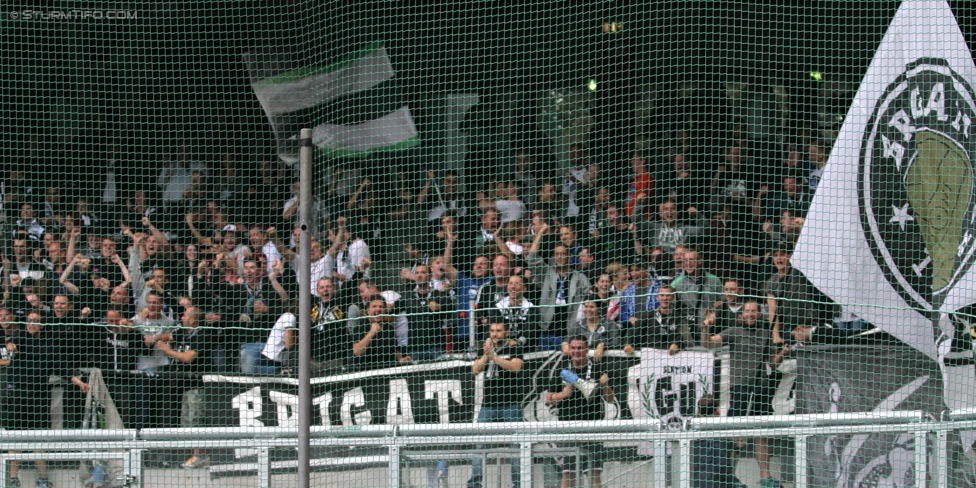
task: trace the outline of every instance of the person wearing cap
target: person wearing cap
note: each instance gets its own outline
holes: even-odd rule
[[[767,307],[768,319],[772,327],[774,344],[781,344],[791,336],[791,332],[796,326],[806,324],[812,321],[814,316],[812,302],[813,298],[812,285],[800,271],[792,267],[791,262],[792,247],[784,242],[778,242],[773,253],[773,260],[777,271],[766,282],[764,289]]]

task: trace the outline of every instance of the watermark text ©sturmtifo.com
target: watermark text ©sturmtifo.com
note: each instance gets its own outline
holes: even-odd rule
[[[12,20],[23,20],[27,21],[34,20],[52,20],[56,21],[67,20],[131,20],[138,19],[138,12],[134,11],[118,10],[40,10],[26,9],[24,10],[17,10],[8,12],[7,17]]]

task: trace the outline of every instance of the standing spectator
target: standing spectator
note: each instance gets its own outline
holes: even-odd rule
[[[631,279],[628,267],[615,262],[610,264],[607,268],[607,273],[612,279],[614,294],[608,306],[610,315],[617,315],[619,323],[626,328],[631,317],[635,316],[637,311],[636,302],[636,285]]]
[[[732,439],[705,439],[693,442],[692,449],[692,457],[691,480],[692,488],[745,488],[745,485],[735,476],[735,467],[731,455],[733,444]],[[713,395],[709,393],[702,396],[698,403],[699,417],[716,417],[720,415],[719,405]]]
[[[764,289],[769,320],[772,325],[772,335],[774,345],[784,344],[784,338],[790,338],[793,327],[809,325],[815,315],[812,302],[813,298],[812,285],[802,273],[791,266],[791,254],[788,246],[784,243],[779,243],[773,253],[773,259],[776,269],[776,273],[766,281]]]
[[[539,256],[540,243],[549,228],[545,223],[540,232],[536,234],[527,257],[528,264],[536,270],[536,275],[544,276],[540,300],[540,327],[544,336],[542,350],[554,349],[563,339],[556,334],[562,334],[576,319],[572,312],[576,312],[578,300],[591,286],[589,281],[584,274],[571,270],[570,250],[561,242],[555,246],[553,259],[549,263]]]
[[[704,232],[700,226],[690,226],[679,223],[677,205],[673,200],[666,200],[659,205],[658,220],[647,222],[643,225],[642,233],[646,246],[659,250],[666,253],[673,253],[678,245],[689,243]]]
[[[362,369],[377,369],[394,366],[402,362],[406,362],[412,359],[408,356],[403,356],[400,351],[395,332],[386,314],[386,304],[382,297],[374,296],[370,301],[367,311],[368,322],[361,322],[352,336],[355,341],[352,345],[352,351],[356,366]]]
[[[406,349],[412,360],[430,360],[435,359],[446,352],[446,329],[456,307],[456,300],[449,291],[442,291],[434,287],[431,282],[425,266],[418,266],[415,275],[417,284],[414,289],[401,299],[403,303],[403,310],[407,319],[407,331],[405,344],[402,340],[399,345]]]
[[[539,308],[524,297],[524,280],[522,276],[516,274],[508,279],[507,287],[508,293],[495,304],[496,311],[508,325],[507,330],[512,342],[516,342],[525,347],[529,351],[535,350],[538,346]]]
[[[606,225],[591,236],[591,250],[595,248],[597,260],[600,265],[605,266],[613,262],[623,263],[627,265],[636,261],[637,257],[643,253],[643,247],[638,236],[636,225],[629,222],[619,213],[616,204],[608,204],[606,214]]]
[[[673,283],[674,290],[689,312],[694,312],[701,318],[706,310],[714,308],[715,304],[722,300],[723,286],[722,282],[719,278],[703,269],[701,256],[696,249],[691,248],[685,252],[684,259],[685,274],[677,278]]]
[[[770,191],[768,185],[763,185],[757,194],[754,203],[754,214],[760,221],[772,223],[782,214],[783,210],[791,210],[794,216],[804,218],[811,202],[811,193],[798,180],[796,176],[786,175],[782,177],[781,188],[775,191]]]
[[[658,291],[657,298],[659,305],[656,310],[643,312],[630,319],[630,328],[625,341],[624,352],[633,355],[636,349],[649,348],[666,350],[673,355],[694,345],[694,340],[692,327],[696,324],[689,317],[681,302],[675,296],[674,288],[669,284],[662,284]]]
[[[33,310],[28,313],[25,328],[16,332],[6,346],[7,350],[14,354],[8,374],[6,403],[3,409],[6,415],[5,428],[12,430],[43,430],[52,428],[50,414],[51,396],[50,376],[71,377],[70,371],[64,365],[58,341],[44,331],[43,314],[39,311]],[[41,488],[49,488],[53,486],[48,478],[47,462],[39,459],[34,462],[38,472],[36,485]],[[19,486],[19,462],[11,460],[9,485]],[[79,379],[72,378],[72,382],[82,391],[87,391],[87,386]]]
[[[765,361],[771,356],[776,363],[782,360],[782,356],[788,352],[788,345],[778,352],[770,348],[770,333],[763,325],[759,303],[750,299],[745,302],[737,325],[726,328],[713,336],[711,328],[714,324],[714,317],[708,317],[703,321],[702,334],[702,346],[712,349],[730,345],[730,364],[731,397],[728,416],[733,417],[751,415],[768,415],[772,413],[771,396],[763,395],[760,372],[765,366]],[[781,484],[771,476],[769,462],[767,438],[755,438],[754,443],[755,457],[760,469],[760,488],[782,488]]]
[[[172,310],[164,306],[162,298],[154,291],[150,291],[146,298],[146,307],[131,319],[132,324],[143,337],[146,347],[151,348],[155,347],[155,343],[168,334],[176,324]],[[169,358],[159,349],[140,355],[138,362],[138,369],[142,371],[153,372],[169,363]]]
[[[169,370],[197,375],[210,372],[213,364],[213,348],[216,342],[210,329],[200,328],[204,315],[201,309],[193,305],[186,307],[181,318],[181,327],[167,334],[155,343],[156,349],[162,352],[173,361]],[[180,410],[179,423],[183,428],[198,427],[205,425],[206,404],[201,379],[197,377],[176,380],[182,383],[181,390],[183,390]],[[194,449],[191,457],[181,465],[184,469],[207,467],[210,461],[201,454],[201,449]]]
[[[560,421],[594,421],[603,420],[605,416],[605,404],[615,403],[614,392],[609,383],[609,375],[596,359],[590,359],[587,339],[583,336],[572,336],[568,342],[568,353],[561,363],[561,372],[560,377],[553,378],[546,395],[546,404],[557,409],[555,414]],[[577,443],[573,446],[581,448],[585,453],[579,457],[580,471],[590,475],[590,488],[601,488],[601,475],[604,463],[604,452],[602,443]],[[576,456],[570,455],[562,458],[560,463],[562,471],[561,488],[576,487]],[[575,385],[567,383],[565,377],[576,378],[580,381],[596,383],[600,389],[588,394]]]
[[[587,347],[594,350],[594,362],[600,362],[607,348],[619,348],[621,332],[619,324],[606,319],[604,307],[605,302],[591,297],[582,303],[583,318],[574,321],[568,326],[565,338],[580,337],[585,339]],[[571,340],[564,340],[561,347],[563,355],[571,355]]]
[[[221,283],[216,292],[223,300],[225,309],[232,322],[237,324],[237,340],[233,342],[240,348],[241,372],[248,372],[260,355],[265,343],[268,331],[283,310],[283,306],[290,297],[277,280],[276,274],[283,266],[280,261],[272,270],[273,276],[265,281],[265,267],[256,259],[246,259],[244,265],[243,278],[234,283]]]
[[[482,254],[474,259],[470,273],[458,272],[456,280],[457,284],[455,289],[458,300],[457,344],[467,344],[470,336],[471,317],[473,317],[473,306],[476,302],[480,288],[492,279],[488,272],[489,264],[488,258]]]
[[[511,270],[508,259],[503,255],[496,255],[492,262],[492,279],[480,287],[474,300],[470,319],[472,323],[472,328],[476,333],[476,344],[480,344],[487,340],[488,321],[492,310],[499,301],[507,295],[507,285],[511,275]]]
[[[291,308],[277,319],[269,335],[261,354],[254,367],[254,372],[260,374],[279,374],[285,365],[287,357],[286,353],[292,349],[296,341],[295,335],[298,327],[297,318]]]
[[[266,259],[267,272],[271,272],[271,266],[274,261],[284,259],[273,242],[267,238],[265,227],[258,225],[252,225],[249,230],[249,248],[252,254],[262,253]],[[242,276],[245,257],[242,254],[239,261]]]
[[[40,241],[43,234],[44,234],[45,228],[35,214],[32,203],[21,203],[20,210],[20,217],[14,223],[13,237],[16,239],[24,239],[35,242]]]
[[[313,306],[311,313],[311,321],[312,325],[311,338],[312,359],[322,367],[339,366],[348,354],[347,330],[343,324],[345,313],[342,306],[335,297],[335,287],[331,278],[321,278],[315,283],[319,300],[317,304]]]
[[[477,423],[510,422],[522,422],[521,399],[524,374],[522,374],[524,348],[521,344],[510,339],[508,323],[499,317],[491,319],[489,327],[489,338],[483,343],[483,355],[472,364],[472,373],[476,376],[484,372],[483,402],[477,418]],[[481,488],[483,475],[482,461],[478,458],[472,462],[472,475],[467,484],[467,488]],[[514,487],[519,488],[521,464],[519,458],[514,458],[510,461],[511,467],[511,480]]]

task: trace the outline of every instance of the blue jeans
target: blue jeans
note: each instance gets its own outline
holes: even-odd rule
[[[240,367],[242,373],[255,374],[277,374],[280,367],[268,365],[269,360],[262,355],[263,348],[265,347],[265,343],[247,343],[240,346]]]
[[[478,416],[477,423],[518,422],[523,421],[521,408],[516,403],[511,405],[491,406],[482,405]],[[468,483],[469,488],[481,486],[483,475],[483,466],[481,458],[478,458],[472,461],[472,476]],[[521,466],[519,456],[510,460],[511,466],[511,477],[512,485],[516,488],[520,488],[520,476]]]

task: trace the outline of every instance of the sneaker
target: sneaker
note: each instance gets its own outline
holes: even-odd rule
[[[203,456],[192,456],[185,462],[180,465],[184,469],[190,469],[205,468],[211,465],[209,459]]]
[[[14,477],[7,480],[6,487],[11,488],[20,488],[21,484],[19,478]]]
[[[768,477],[760,481],[759,486],[761,488],[783,488],[783,485],[778,481],[771,477]]]
[[[54,486],[52,482],[47,478],[39,478],[35,480],[35,486],[38,488],[53,488]]]

